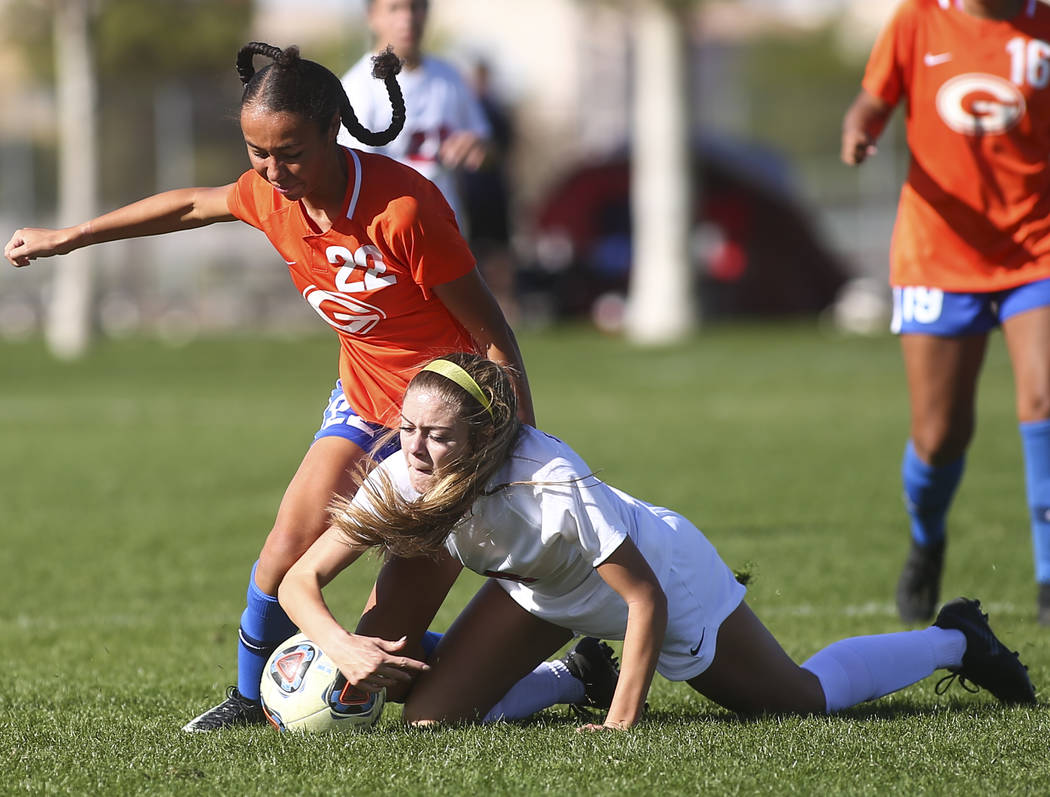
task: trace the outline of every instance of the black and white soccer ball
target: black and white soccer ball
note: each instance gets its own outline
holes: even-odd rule
[[[261,702],[266,717],[279,731],[317,732],[367,729],[379,721],[385,704],[385,691],[367,693],[350,686],[345,677],[316,644],[301,633],[280,644],[266,663],[261,682]]]

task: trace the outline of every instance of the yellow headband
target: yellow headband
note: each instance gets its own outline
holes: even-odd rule
[[[458,384],[480,403],[494,421],[494,413],[489,399],[469,373],[460,366],[448,360],[436,359],[425,366],[420,370],[435,372]]]

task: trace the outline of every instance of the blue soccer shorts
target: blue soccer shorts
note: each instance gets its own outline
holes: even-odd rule
[[[315,441],[324,437],[341,437],[352,441],[365,451],[370,452],[377,461],[381,461],[400,448],[397,437],[377,450],[372,450],[377,442],[388,429],[381,425],[367,422],[358,415],[346,398],[342,388],[341,380],[337,380],[324,413],[320,427],[314,436]]]
[[[897,334],[923,334],[947,337],[953,337],[988,333],[1011,317],[1025,311],[1050,305],[1050,279],[1044,279],[1001,291],[972,293],[950,292],[919,286],[893,287],[893,315],[890,329]]]

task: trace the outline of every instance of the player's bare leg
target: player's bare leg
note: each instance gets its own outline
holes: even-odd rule
[[[723,706],[743,714],[782,713],[805,714],[832,713],[886,695],[924,679],[939,669],[947,669],[994,693],[1003,703],[1033,703],[1034,691],[1018,655],[1004,646],[992,631],[978,601],[961,598],[945,604],[933,625],[921,630],[852,637],[836,641],[814,654],[802,664],[797,666],[744,602],[720,626],[714,662],[707,670],[689,681],[693,688]]]
[[[422,641],[423,635],[430,627],[437,612],[462,569],[462,565],[446,553],[436,558],[423,557],[410,559],[393,558],[385,562],[379,573],[355,633],[390,640],[406,637],[407,643],[401,654],[419,660],[426,660]],[[401,701],[412,687],[398,684],[387,687],[387,700]]]
[[[259,684],[263,667],[273,649],[297,630],[276,600],[277,589],[287,570],[323,532],[329,525],[328,506],[335,494],[350,495],[355,488],[355,466],[365,453],[356,443],[341,437],[325,437],[313,442],[283,496],[274,525],[265,542],[258,561],[253,569],[247,595],[248,606],[242,616],[239,633],[237,686],[228,688],[226,700],[191,720],[182,729],[189,732],[206,732],[233,725],[258,724],[265,722],[259,702]]]
[[[366,453],[355,443],[342,437],[322,437],[311,445],[284,494],[272,529],[263,545],[255,575],[255,583],[265,594],[275,595],[282,579],[292,565],[321,535],[329,526],[328,506],[336,495],[352,496],[358,486],[354,470]]]
[[[1003,323],[1003,330],[1013,369],[1016,393],[1016,408],[1018,420],[1022,422],[1034,422],[1050,419],[1050,307],[1043,307],[1017,314]]]
[[[825,697],[817,677],[794,662],[746,603],[742,602],[719,627],[715,658],[706,671],[688,681],[689,685],[705,696],[724,707],[745,714],[776,713],[824,713]]]
[[[900,338],[908,385],[911,416],[910,434],[918,455],[928,464],[941,465],[954,461],[964,454],[973,434],[975,423],[976,386],[985,355],[987,335],[977,335],[953,338],[903,333]]]
[[[1016,391],[1016,407],[1024,453],[1026,477],[1026,496],[1029,509],[1035,562],[1035,575],[1038,586],[1037,609],[1040,625],[1050,625],[1050,307],[1040,307],[1019,313],[1003,322],[1003,330],[1013,366]]]
[[[518,682],[572,638],[570,632],[529,614],[510,598],[498,584],[490,581],[485,583],[441,640],[431,659],[431,669],[417,680],[405,706],[404,716],[407,723],[478,721]]]
[[[907,623],[924,623],[932,619],[938,602],[945,547],[945,519],[964,469],[964,455],[974,432],[977,382],[985,354],[987,335],[944,337],[918,334],[902,334],[901,343],[909,389],[911,416],[910,436],[902,465],[902,478],[911,523],[911,548],[897,587],[897,606],[901,619]]]

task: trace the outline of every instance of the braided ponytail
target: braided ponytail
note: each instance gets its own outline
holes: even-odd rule
[[[406,109],[402,93],[396,78],[401,69],[402,63],[389,45],[385,50],[373,57],[372,77],[383,80],[392,106],[392,116],[390,125],[385,131],[379,132],[370,131],[361,125],[344,91],[340,111],[342,123],[354,138],[369,146],[382,146],[391,142],[403,129],[406,118]]]
[[[271,111],[295,113],[315,122],[324,130],[337,114],[341,122],[354,137],[366,145],[381,146],[393,140],[403,130],[406,114],[404,100],[396,77],[401,67],[401,61],[390,48],[373,58],[373,76],[384,81],[392,107],[392,124],[383,132],[371,132],[360,123],[338,78],[321,64],[301,58],[299,48],[294,45],[284,49],[265,43],[250,42],[239,50],[236,61],[236,70],[244,87],[241,106],[259,105]],[[273,62],[256,72],[253,61],[255,55],[265,56]]]
[[[263,55],[276,62],[282,57],[283,51],[279,48],[262,42],[250,42],[239,50],[236,62],[236,69],[243,85],[247,86],[251,79],[256,73],[253,62],[254,55],[258,54]],[[293,46],[289,50],[294,51],[294,55],[298,56],[298,48]],[[284,59],[287,64],[290,59]]]

